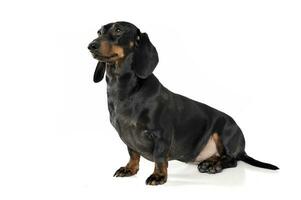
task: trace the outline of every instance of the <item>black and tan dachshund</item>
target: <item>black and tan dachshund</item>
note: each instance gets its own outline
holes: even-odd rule
[[[164,184],[167,180],[168,160],[178,160],[184,162],[193,162],[198,164],[198,170],[203,173],[208,173],[212,174],[220,172],[226,168],[235,167],[240,160],[255,166],[268,169],[277,170],[276,166],[258,161],[248,156],[245,151],[245,141],[241,130],[230,116],[209,106],[172,92],[165,88],[154,75],[153,72],[159,60],[157,52],[146,33],[141,33],[137,27],[127,22],[118,22],[105,25],[98,32],[98,37],[89,44],[88,48],[98,62],[94,76],[94,82],[100,82],[106,73],[108,107],[110,114],[110,121],[118,133],[123,142],[127,145],[130,159],[126,166],[117,170],[114,176],[119,177],[132,176],[138,172],[140,156],[155,162],[154,172],[146,179],[146,184],[151,185]]]

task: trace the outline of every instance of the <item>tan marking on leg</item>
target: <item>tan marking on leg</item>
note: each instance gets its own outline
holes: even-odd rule
[[[206,145],[205,146],[198,155],[195,160],[195,162],[200,162],[208,159],[209,158],[216,156],[220,156],[220,150],[222,146],[220,140],[218,133],[213,133],[211,137],[209,139]]]
[[[129,162],[127,163],[126,168],[130,170],[133,174],[137,173],[138,169],[139,171],[139,166],[140,156],[139,154],[133,153],[131,157],[130,158]]]
[[[220,156],[221,155],[222,155],[224,148],[220,137],[218,133],[216,131],[212,136],[217,148],[217,150]]]
[[[153,174],[155,174],[167,176],[167,174],[168,162],[161,164],[157,164],[156,162],[154,172]]]
[[[163,163],[155,163],[155,168],[153,174],[152,174],[147,178],[146,183],[148,185],[157,185],[164,184],[167,180],[167,172],[168,162],[166,161]]]
[[[216,162],[220,160],[220,157],[218,155],[214,155],[209,158],[205,160],[208,161]]]

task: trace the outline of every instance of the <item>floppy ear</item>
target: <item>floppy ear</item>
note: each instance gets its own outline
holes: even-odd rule
[[[137,45],[133,58],[132,68],[138,77],[142,78],[143,79],[147,78],[154,70],[159,60],[158,55],[156,49],[152,44],[149,39],[147,34],[146,33],[142,33],[137,39]]]
[[[95,83],[97,83],[101,81],[103,79],[105,71],[106,65],[106,63],[105,62],[101,62],[99,61],[97,65],[94,73],[94,77],[93,79]]]

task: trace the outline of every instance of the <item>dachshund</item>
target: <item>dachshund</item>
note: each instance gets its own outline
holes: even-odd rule
[[[92,55],[98,62],[94,75],[94,82],[100,82],[106,73],[108,107],[110,115],[110,121],[127,147],[130,159],[126,166],[119,168],[113,176],[120,177],[126,177],[134,175],[138,172],[140,156],[145,158],[155,163],[154,171],[146,180],[146,185],[157,185],[164,184],[167,180],[168,161],[176,160],[188,163],[196,163],[200,172],[212,174],[221,172],[224,168],[237,167],[237,161],[243,161],[254,166],[274,170],[280,169],[276,166],[256,160],[247,155],[245,151],[245,140],[241,130],[234,120],[228,115],[207,105],[170,91],[162,85],[153,73],[155,68],[159,61],[158,54],[146,33],[142,33],[135,25],[127,22],[115,22],[102,26],[98,32],[98,37],[87,46]]]

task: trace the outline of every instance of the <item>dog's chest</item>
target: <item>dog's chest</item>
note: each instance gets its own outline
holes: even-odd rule
[[[147,127],[143,119],[143,117],[134,110],[135,106],[131,100],[125,100],[121,102],[113,98],[108,98],[108,103],[110,115],[110,121],[113,126],[117,131],[120,137],[125,144],[132,149],[136,151],[146,158],[152,161],[152,152],[153,142],[152,137],[146,127]]]

